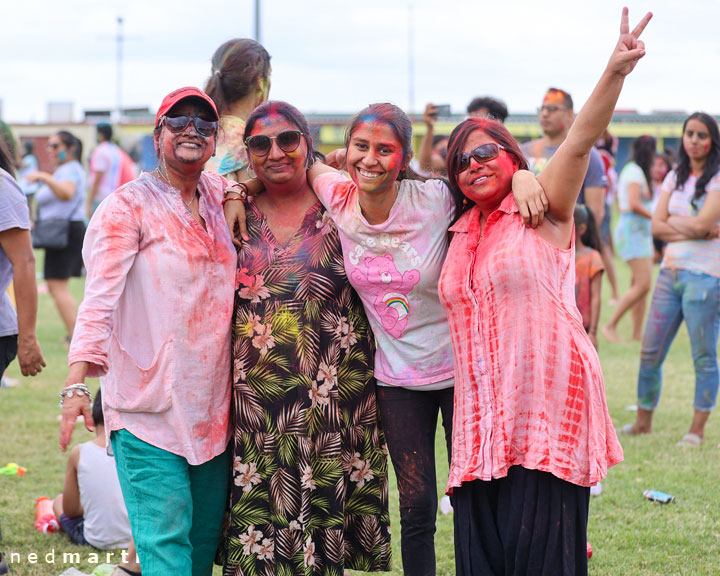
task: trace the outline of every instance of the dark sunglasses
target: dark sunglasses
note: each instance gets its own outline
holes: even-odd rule
[[[504,146],[494,143],[489,143],[480,146],[474,149],[469,153],[462,153],[456,154],[456,168],[455,173],[458,174],[469,168],[471,158],[475,159],[476,162],[481,163],[488,162],[498,157],[501,150],[505,150]]]
[[[196,132],[200,135],[207,138],[215,134],[218,129],[218,121],[212,121],[203,119],[196,115],[192,116],[184,114],[173,116],[163,116],[162,119],[169,130],[174,133],[182,133],[189,125],[192,122]]]
[[[287,130],[278,134],[277,136],[257,135],[252,136],[246,139],[245,143],[250,152],[256,156],[265,156],[271,151],[273,139],[282,151],[287,153],[295,151],[299,147],[303,133],[297,130]]]

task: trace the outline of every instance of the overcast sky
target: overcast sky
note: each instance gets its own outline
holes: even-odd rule
[[[548,86],[564,87],[580,105],[588,97],[617,39],[622,0],[409,0],[322,1],[316,0],[262,0],[262,42],[272,56],[272,99],[288,100],[305,112],[354,112],[371,102],[390,101],[410,110],[409,15],[411,5],[414,28],[414,110],[421,111],[427,101],[451,104],[453,112],[461,113],[472,97],[487,94],[504,98],[511,112],[533,112]],[[49,101],[73,101],[77,120],[84,109],[116,107],[116,18],[124,17],[123,106],[147,106],[154,110],[166,93],[182,85],[203,86],[209,74],[211,54],[224,40],[253,35],[254,0],[63,0],[0,0],[3,24],[0,39],[0,95],[4,120],[12,122],[44,122]],[[627,82],[618,106],[645,112],[668,109],[720,113],[720,0],[640,0],[629,2],[631,26],[649,9],[656,14],[644,35],[648,53]]]

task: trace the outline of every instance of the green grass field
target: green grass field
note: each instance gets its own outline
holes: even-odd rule
[[[625,451],[625,461],[611,470],[600,495],[591,499],[589,539],[595,551],[589,567],[591,575],[720,575],[720,427],[715,416],[709,422],[703,447],[692,449],[674,445],[687,430],[692,416],[694,377],[686,331],[683,327],[666,361],[664,394],[655,419],[655,433],[649,437],[620,437]],[[45,495],[54,497],[62,488],[67,455],[58,449],[58,395],[66,376],[66,353],[60,341],[63,335],[60,319],[48,294],[41,294],[38,331],[48,366],[38,378],[22,379],[15,362],[8,375],[21,379],[20,387],[0,390],[0,466],[13,461],[29,469],[25,477],[0,476],[0,518],[4,540],[0,547],[9,555],[11,574],[33,576],[57,575],[74,564],[63,563],[63,553],[79,552],[81,562],[74,567],[91,573],[89,550],[71,545],[64,534],[41,535],[33,528],[35,498]],[[605,375],[609,407],[616,427],[634,420],[634,413],[627,408],[636,403],[636,381],[640,343],[613,345],[601,339],[600,352]],[[452,516],[439,515],[436,541],[439,575],[454,575]],[[402,574],[400,551],[400,526],[393,478],[391,497],[394,567],[392,574]],[[673,494],[677,501],[667,506],[646,501],[641,494],[644,489],[657,489]],[[442,493],[447,472],[443,443],[438,433],[438,493]],[[617,263],[621,291],[628,286],[627,266]],[[92,436],[78,424],[72,443],[89,440]],[[73,292],[79,298],[82,293],[82,281],[72,281]],[[629,338],[629,317],[621,325],[621,335]],[[609,316],[609,307],[604,307],[603,318]],[[30,554],[38,555],[32,564]]]

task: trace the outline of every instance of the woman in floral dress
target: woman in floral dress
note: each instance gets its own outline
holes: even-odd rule
[[[253,169],[267,190],[247,203],[249,240],[239,251],[235,314],[233,326],[235,447],[229,521],[223,554],[224,574],[324,574],[341,576],[345,569],[368,571],[389,570],[390,554],[386,441],[379,426],[373,372],[373,339],[361,303],[346,278],[338,233],[307,182],[306,167],[311,160],[312,146],[306,121],[296,109],[284,103],[265,103],[250,115],[245,133]]]

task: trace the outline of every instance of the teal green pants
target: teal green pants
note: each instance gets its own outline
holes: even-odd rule
[[[229,474],[229,450],[202,465],[189,465],[186,459],[148,444],[124,429],[112,432],[111,439],[119,480],[128,514],[143,576],[158,576],[179,575],[208,576],[212,574],[214,556],[221,536],[221,526],[227,497]]]

